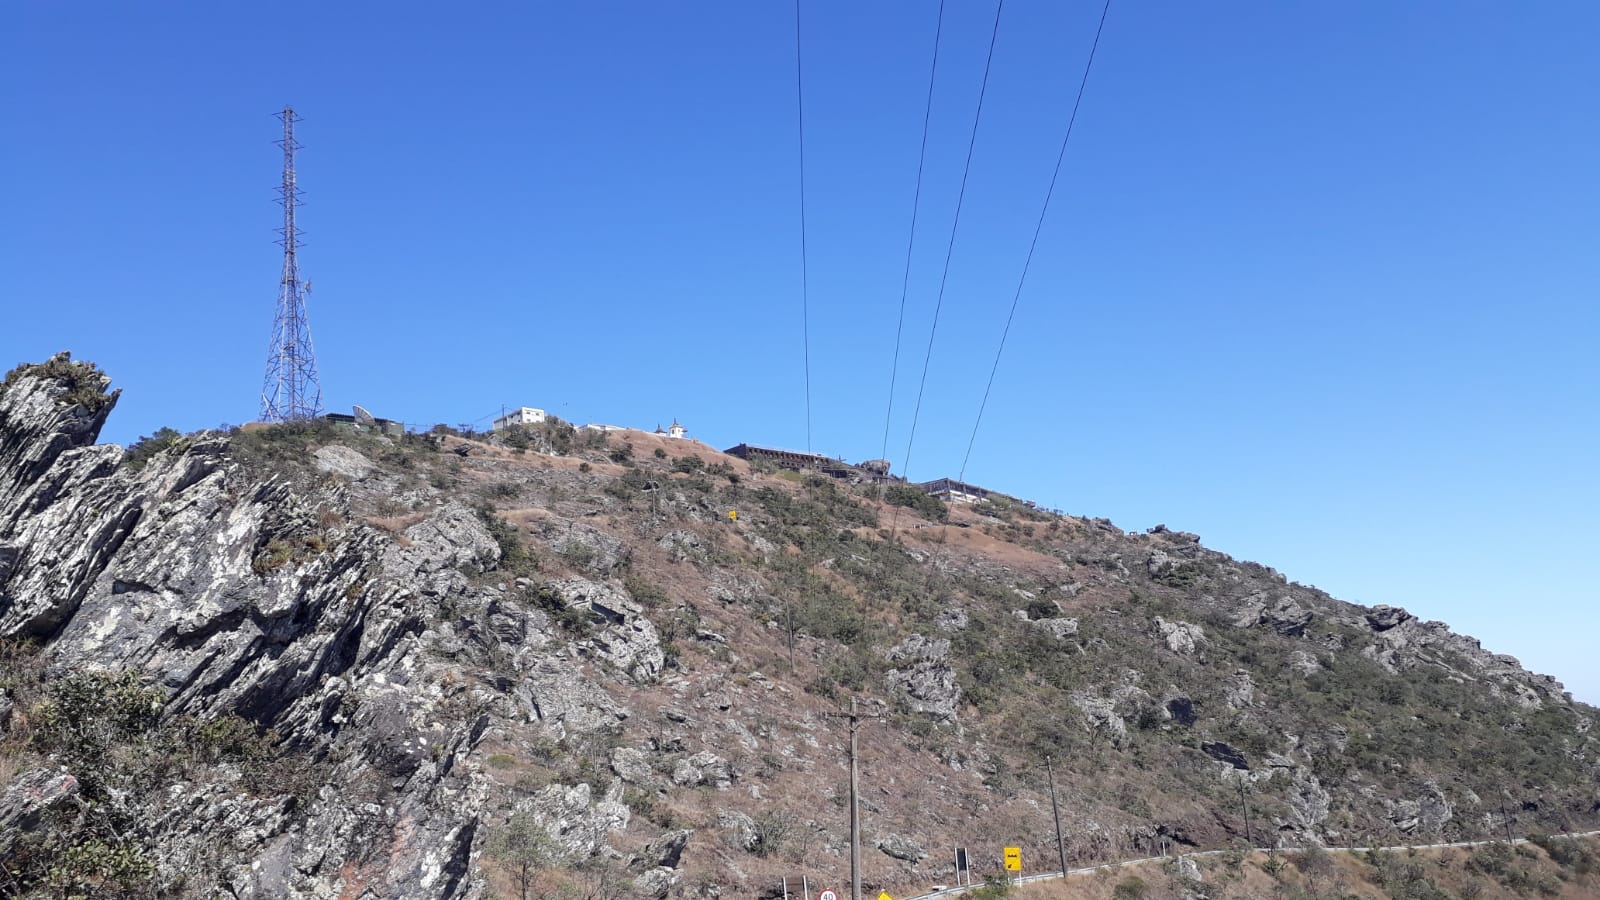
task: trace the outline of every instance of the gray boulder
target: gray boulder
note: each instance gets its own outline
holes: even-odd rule
[[[720,790],[725,790],[730,787],[734,779],[733,768],[727,760],[706,749],[678,761],[672,773],[672,782],[678,786],[691,787],[708,784]]]
[[[1373,631],[1382,632],[1393,628],[1415,617],[1404,609],[1380,604],[1372,608],[1365,613],[1364,617]]]
[[[752,852],[760,845],[761,839],[753,818],[741,812],[724,810],[719,813],[718,818],[719,827],[725,830],[734,846],[747,852]]]
[[[1043,618],[1031,621],[1030,626],[1046,632],[1057,640],[1064,640],[1077,634],[1079,630],[1079,622],[1077,618],[1063,617]]]
[[[373,463],[365,456],[358,451],[342,445],[330,445],[319,448],[313,454],[313,463],[318,470],[354,481],[367,477],[375,468]]]
[[[1205,640],[1204,632],[1201,626],[1179,621],[1169,621],[1157,616],[1154,620],[1155,630],[1170,651],[1183,655],[1192,655]]]

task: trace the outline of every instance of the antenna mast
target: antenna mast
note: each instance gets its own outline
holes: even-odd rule
[[[284,214],[279,243],[284,249],[284,258],[261,401],[261,420],[267,422],[286,422],[312,419],[323,413],[320,383],[306,309],[306,296],[310,285],[301,278],[297,258],[299,243],[295,211],[300,197],[295,174],[295,152],[301,147],[294,139],[294,123],[300,119],[287,105],[277,116],[284,124],[284,135],[280,143],[284,156],[282,182],[279,191]]]

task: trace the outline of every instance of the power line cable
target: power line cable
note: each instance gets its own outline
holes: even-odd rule
[[[1084,95],[1111,1],[1105,0],[1095,35],[1048,187],[1025,260],[995,358],[969,440],[957,480],[962,481],[986,407],[1037,245]]]
[[[920,146],[913,205],[904,270],[892,365],[883,439],[880,458],[888,460],[887,447],[891,425],[893,404],[897,382],[898,362],[901,346],[905,313],[920,200],[937,67],[944,9],[944,0],[939,5]]]
[[[922,403],[946,285],[972,160],[996,44],[1004,0],[998,0],[987,56],[959,190],[929,337],[902,470],[909,479],[909,465]],[[896,533],[900,507],[897,506],[890,534]]]
[[[801,46],[801,17],[800,0],[795,0],[796,83],[799,157],[800,237],[802,264],[802,324],[806,422],[806,448],[810,453],[812,445],[812,425],[809,368],[809,333],[808,270],[806,232],[806,207],[803,96],[803,77]]]

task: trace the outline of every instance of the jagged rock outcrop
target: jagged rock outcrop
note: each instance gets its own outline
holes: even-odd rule
[[[1086,725],[1094,735],[1107,737],[1114,746],[1121,746],[1127,741],[1128,733],[1126,720],[1117,712],[1117,702],[1113,699],[1080,693],[1073,694],[1072,701],[1083,715]]]
[[[629,560],[629,551],[621,541],[597,529],[570,520],[540,519],[533,526],[536,535],[555,552],[576,563],[590,573],[601,576],[612,575]]]
[[[35,830],[50,812],[70,802],[79,790],[79,783],[70,773],[39,769],[22,772],[0,793],[0,855],[6,854],[23,834]]]
[[[620,586],[573,578],[550,583],[547,587],[566,607],[585,611],[591,615],[598,627],[592,637],[582,642],[582,647],[637,682],[647,683],[659,677],[666,662],[655,626],[643,614],[642,608]]]
[[[615,779],[603,795],[595,797],[593,788],[587,783],[572,785],[549,785],[519,804],[516,811],[531,813],[535,821],[545,829],[559,848],[571,857],[579,859],[588,857],[605,848],[608,835],[627,826],[631,813],[622,800],[623,784]]]
[[[163,718],[237,716],[273,732],[306,759],[304,776],[321,784],[300,800],[274,795],[271,783],[246,798],[192,784],[182,805],[126,811],[143,822],[142,842],[155,850],[157,885],[213,876],[216,890],[236,897],[337,896],[448,898],[474,894],[471,869],[487,785],[466,759],[488,724],[489,699],[445,671],[426,648],[453,639],[444,605],[472,604],[469,574],[493,569],[501,552],[470,509],[448,505],[407,530],[402,543],[349,520],[340,488],[327,487],[308,494],[276,479],[260,480],[228,457],[225,436],[200,436],[134,470],[119,466],[123,449],[92,444],[117,395],[82,403],[84,383],[103,393],[105,376],[56,377],[68,360],[18,373],[0,395],[0,637],[40,640],[47,664],[61,671],[136,671],[161,692]],[[4,795],[19,812],[0,824],[0,841],[27,831],[29,816],[70,794],[69,772],[16,780]],[[627,811],[613,799],[594,805],[572,846],[593,847]],[[542,685],[534,673],[520,689],[536,707],[555,685],[571,697],[585,681],[569,667]],[[365,468],[349,453],[329,453],[317,459],[346,477],[361,477]],[[215,861],[218,845],[229,847],[228,858]]]

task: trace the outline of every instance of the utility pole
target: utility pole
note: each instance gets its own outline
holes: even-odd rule
[[[1051,759],[1047,754],[1045,758],[1048,777],[1058,848],[1058,854],[1063,878],[1066,878],[1067,868],[1062,831],[1056,792],[1053,776],[1053,767]]]
[[[1503,791],[1500,799],[1500,803],[1502,814],[1502,820],[1504,828],[1506,832],[1506,838],[1508,845],[1513,841],[1510,821],[1506,806],[1504,793]]]
[[[1241,772],[1238,783],[1246,833],[1247,845],[1253,848],[1253,839],[1251,833],[1249,814],[1249,809],[1245,791],[1244,774]]]
[[[849,727],[849,789],[850,793],[849,808],[851,884],[851,900],[861,900],[860,859],[860,838],[858,772],[858,744],[857,737],[860,720],[864,718],[886,718],[883,713],[858,713],[856,698],[852,697],[848,713],[828,713],[829,717],[847,719]]]

